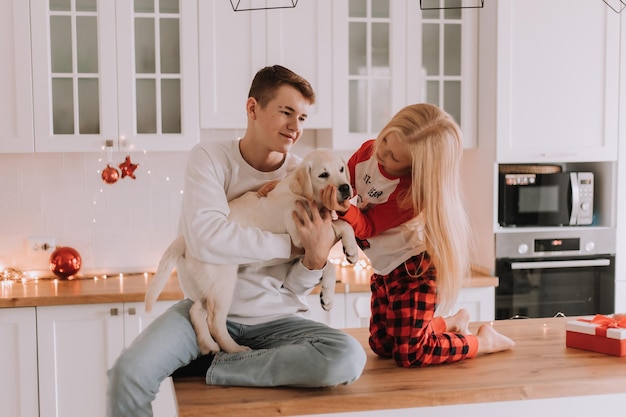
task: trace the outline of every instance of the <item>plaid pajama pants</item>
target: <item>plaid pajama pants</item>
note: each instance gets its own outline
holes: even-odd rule
[[[462,360],[475,354],[476,348],[471,349],[471,345],[478,346],[476,336],[447,332],[444,318],[434,316],[436,305],[436,270],[432,264],[429,255],[425,252],[407,260],[387,275],[374,274],[371,278],[371,312],[369,345],[377,355],[394,359],[401,367],[418,367]]]

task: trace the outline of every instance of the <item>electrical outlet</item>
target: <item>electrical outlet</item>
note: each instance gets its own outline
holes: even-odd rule
[[[28,237],[26,240],[27,254],[31,256],[40,254],[45,253],[49,253],[53,252],[56,248],[55,237]]]

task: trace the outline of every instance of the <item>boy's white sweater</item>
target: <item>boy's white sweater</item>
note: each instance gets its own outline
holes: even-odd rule
[[[307,270],[298,259],[289,260],[291,251],[290,237],[286,234],[274,234],[251,227],[242,227],[226,219],[229,213],[228,202],[248,191],[259,189],[265,182],[283,178],[300,163],[300,158],[292,154],[288,154],[284,163],[278,170],[271,172],[261,172],[248,165],[240,154],[238,140],[223,142],[204,142],[197,145],[191,150],[186,170],[180,225],[181,232],[185,237],[187,249],[194,257],[206,262],[221,264],[239,264],[238,279],[228,319],[243,324],[258,324],[285,317],[306,314],[309,309],[305,296],[320,282],[322,270]],[[267,267],[257,263],[276,259]],[[290,218],[284,221],[294,221]]]

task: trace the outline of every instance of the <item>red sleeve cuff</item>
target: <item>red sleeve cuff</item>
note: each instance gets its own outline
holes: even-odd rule
[[[356,222],[358,213],[358,208],[352,204],[344,214],[338,214],[338,217],[352,225]]]
[[[469,351],[466,356],[466,358],[474,358],[477,354],[479,345],[478,340],[476,336],[471,334],[465,336],[468,342],[469,347]]]

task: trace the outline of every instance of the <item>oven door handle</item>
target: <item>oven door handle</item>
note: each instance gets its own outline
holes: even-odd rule
[[[511,262],[511,270],[536,269],[558,268],[573,267],[580,267],[603,266],[610,266],[610,259],[592,259],[590,260],[577,260],[555,261],[544,261],[522,262]]]

